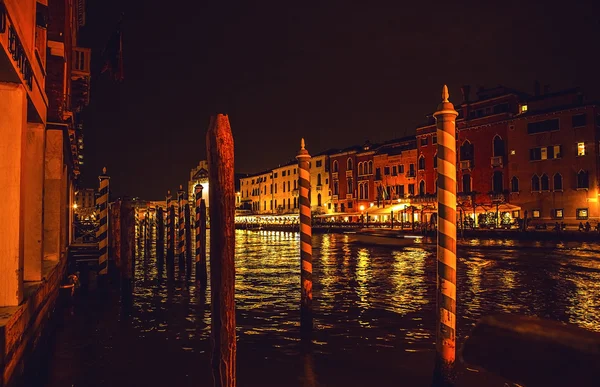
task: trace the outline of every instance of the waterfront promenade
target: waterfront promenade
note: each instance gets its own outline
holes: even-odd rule
[[[313,238],[315,323],[311,349],[303,348],[300,343],[299,326],[298,256],[299,242],[298,233],[237,230],[236,235],[236,291],[239,386],[330,386],[391,385],[429,386],[433,369],[435,320],[435,246],[428,244],[418,244],[403,250],[398,250],[353,244],[342,234],[317,235]],[[164,385],[193,386],[210,384],[210,286],[205,293],[198,290],[194,282],[168,281],[165,270],[159,270],[154,253],[139,252],[136,262],[133,308],[129,311],[122,309],[117,292],[80,291],[73,306],[57,317],[54,334],[40,357],[45,360],[43,370],[27,373],[35,379],[23,381],[23,386],[42,385],[54,386],[75,385],[97,386]],[[597,297],[600,279],[599,243],[523,242],[473,239],[458,248],[458,291],[460,314],[457,324],[459,346],[480,317],[499,312],[538,316],[598,331],[600,304]],[[461,364],[458,386],[504,386],[504,381],[492,375],[468,370]]]

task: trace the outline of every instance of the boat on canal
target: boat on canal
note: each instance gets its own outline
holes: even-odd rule
[[[407,236],[397,230],[382,229],[374,228],[364,228],[357,231],[345,233],[350,237],[352,241],[364,244],[388,247],[405,247],[414,244],[415,239]]]

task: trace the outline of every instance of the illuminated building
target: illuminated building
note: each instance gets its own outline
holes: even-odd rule
[[[202,160],[196,167],[191,170],[190,175],[190,179],[188,183],[188,196],[190,203],[195,203],[195,187],[197,184],[201,184],[203,188],[202,193],[202,197],[205,201],[206,208],[209,209],[209,199],[208,176],[208,164],[206,160]],[[195,209],[195,204],[193,206]]]
[[[326,151],[313,156],[312,156],[310,164],[311,186],[311,209],[314,214],[324,214],[332,212],[332,207],[329,167],[330,169],[329,154],[332,151]]]

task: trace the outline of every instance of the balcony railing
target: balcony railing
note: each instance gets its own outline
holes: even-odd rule
[[[410,171],[406,173],[406,177],[409,178],[414,178],[416,175],[415,171]]]
[[[337,180],[338,178],[338,172],[332,172],[332,179]]]
[[[501,156],[492,156],[491,159],[491,167],[502,167],[503,165],[503,157]]]
[[[472,161],[470,160],[461,160],[460,163],[460,169],[463,170],[467,170],[472,168]]]
[[[346,199],[352,199],[353,198],[353,194],[346,194]]]
[[[315,189],[317,190],[315,191],[322,191],[322,185],[316,185]]]
[[[353,171],[351,170],[347,170],[346,173],[346,177],[352,177]]]
[[[334,195],[332,195],[332,200],[338,200],[339,196],[336,194]]]

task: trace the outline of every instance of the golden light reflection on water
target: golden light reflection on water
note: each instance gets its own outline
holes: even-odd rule
[[[401,346],[403,351],[419,351],[433,346],[435,322],[435,244],[417,244],[401,250],[352,244],[346,235],[328,234],[313,236],[313,263],[315,326],[315,340],[324,353],[340,350],[354,350],[358,347],[393,348]],[[466,335],[480,316],[504,311],[539,316],[571,323],[600,332],[600,273],[599,244],[547,243],[528,243],[502,240],[492,241],[469,240],[458,248],[458,315],[459,341]],[[243,343],[269,346],[285,353],[293,351],[298,340],[300,282],[299,237],[297,233],[236,231],[236,303],[239,340]],[[159,272],[154,251],[146,255],[142,248],[137,255],[133,321],[140,335],[157,335],[177,342],[184,351],[205,351],[210,330],[210,287],[204,293],[197,289],[194,282],[167,281],[165,271]]]

